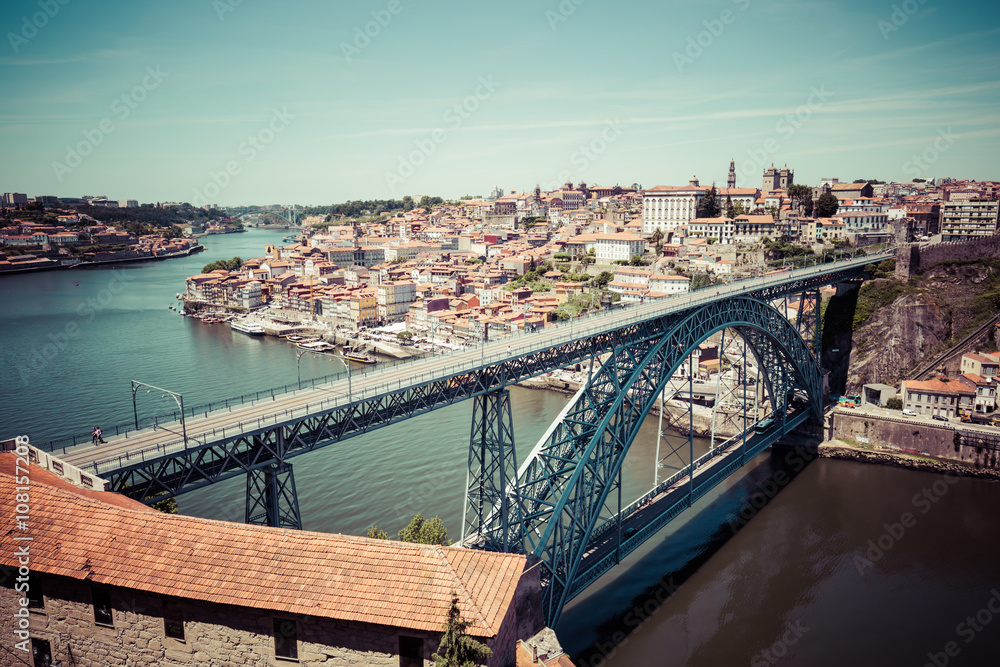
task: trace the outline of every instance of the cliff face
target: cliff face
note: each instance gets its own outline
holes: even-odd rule
[[[874,382],[893,384],[953,345],[971,330],[997,312],[997,291],[1000,285],[1000,260],[983,260],[938,265],[911,279],[908,285],[884,278],[865,283],[858,296],[854,330],[850,340],[850,358],[846,376],[847,389],[857,390],[864,384]],[[985,339],[980,344],[993,345]]]

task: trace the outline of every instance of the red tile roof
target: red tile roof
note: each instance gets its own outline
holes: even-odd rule
[[[114,493],[89,491],[74,487],[42,469],[31,466],[31,567],[36,571],[120,587],[217,603],[429,631],[442,630],[453,592],[459,595],[462,617],[471,621],[470,633],[483,637],[495,636],[510,605],[526,560],[524,556],[241,524],[156,512]],[[0,507],[6,516],[15,514],[14,453],[0,453]],[[17,568],[15,530],[0,534],[0,564]]]

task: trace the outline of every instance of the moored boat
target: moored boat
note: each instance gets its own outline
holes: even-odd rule
[[[261,336],[265,334],[260,323],[243,320],[233,320],[230,325],[233,330],[242,333],[253,336]]]
[[[378,362],[377,358],[370,354],[350,347],[345,346],[342,351],[342,356],[346,359],[359,363],[368,364],[374,364]]]
[[[296,346],[297,348],[314,352],[329,352],[334,350],[335,346],[325,341],[317,340],[312,341],[307,341],[299,342]]]

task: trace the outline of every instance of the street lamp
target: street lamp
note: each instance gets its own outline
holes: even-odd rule
[[[300,361],[302,356],[307,353],[316,351],[298,348],[296,353],[297,355],[297,372],[298,388],[301,389],[302,387],[301,382]]]
[[[164,395],[170,395],[178,406],[180,411],[180,419],[182,428],[183,440],[185,448],[187,448],[188,439],[186,433],[186,425],[183,404],[183,397],[181,394],[133,380],[131,380],[131,385],[135,426],[137,431],[139,428],[137,413],[136,394],[139,387],[144,386],[154,390],[164,392]]]
[[[334,355],[343,362],[346,368],[348,375],[348,398],[350,402],[352,395],[351,378],[352,370],[349,362],[346,358],[341,355]]]

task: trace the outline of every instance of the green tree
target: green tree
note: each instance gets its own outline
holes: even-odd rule
[[[707,218],[712,218],[719,217],[721,210],[720,204],[718,202],[718,197],[716,188],[714,184],[702,199],[698,206],[697,213],[698,217]]]
[[[629,265],[634,266],[646,266],[648,263],[644,260],[643,260],[641,256],[637,255],[633,255],[629,261]]]
[[[661,229],[657,228],[652,234],[650,239],[653,244],[658,244],[662,241],[664,237],[664,233]]]
[[[594,279],[595,284],[602,288],[606,287],[608,283],[614,280],[614,276],[611,272],[603,271],[596,277]]]
[[[822,218],[831,216],[835,214],[839,207],[839,202],[836,197],[831,193],[824,193],[817,198],[815,205],[816,216]]]
[[[894,397],[887,400],[885,407],[889,409],[899,410],[903,410],[903,405],[902,398]]]
[[[706,273],[695,273],[692,278],[690,286],[690,290],[696,290],[701,288],[710,286],[714,284],[711,276]]]
[[[216,270],[223,269],[229,271],[237,270],[242,266],[243,262],[239,255],[228,260],[220,260],[205,265],[202,270],[202,273],[210,273]]]
[[[812,215],[814,204],[812,197],[812,188],[806,185],[798,184],[793,184],[788,187],[788,193],[789,197],[797,199],[804,213],[807,217]]]
[[[476,667],[481,661],[491,658],[493,653],[489,647],[466,634],[471,622],[463,621],[458,606],[458,597],[453,592],[451,605],[447,614],[443,635],[437,651],[432,656],[435,667]]]
[[[742,201],[738,201],[734,203],[734,216],[732,217],[747,215],[749,212],[747,208]]]
[[[417,513],[406,527],[401,530],[398,535],[401,541],[417,543],[441,545],[445,546],[449,545],[447,531],[441,519],[437,515],[426,521],[421,513]]]
[[[367,530],[366,536],[370,538],[377,539],[388,539],[388,536],[386,532],[378,527],[377,523],[371,525]]]
[[[397,339],[404,343],[408,343],[414,336],[413,332],[407,331],[401,331],[396,334]]]
[[[176,499],[172,496],[163,500],[152,503],[150,506],[154,509],[167,514],[177,514],[179,508]]]
[[[735,207],[731,197],[728,193],[727,195],[726,200],[726,218],[732,219],[736,217]]]

